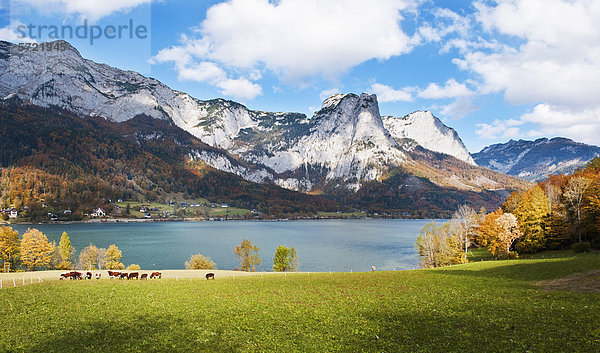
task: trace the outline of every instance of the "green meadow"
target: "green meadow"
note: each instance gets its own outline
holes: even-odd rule
[[[164,279],[151,281],[57,281],[0,290],[0,351],[13,352],[339,352],[600,352],[600,270],[600,255],[561,253],[551,257],[502,261],[484,261],[438,269],[390,272],[297,274],[224,278],[213,281]],[[578,273],[588,273],[575,282],[551,281]]]

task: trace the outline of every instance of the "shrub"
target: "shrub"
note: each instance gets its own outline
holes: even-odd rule
[[[132,264],[127,267],[127,270],[139,270],[142,268],[138,265],[136,264]]]
[[[589,242],[579,242],[581,243],[576,243],[572,245],[572,250],[573,248],[574,253],[579,253],[590,252],[591,250],[591,246]]]
[[[190,269],[194,270],[199,269],[215,269],[216,265],[210,258],[205,256],[201,254],[197,254],[191,256],[189,261],[186,261],[185,264],[186,269]]]

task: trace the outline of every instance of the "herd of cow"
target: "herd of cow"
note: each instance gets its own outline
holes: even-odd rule
[[[140,275],[138,272],[125,273],[127,272],[109,271],[108,272],[109,278],[130,279],[148,279],[148,277],[151,279],[158,278],[159,280],[162,276],[161,272],[152,272],[149,276],[146,272]],[[92,279],[92,272],[88,272],[84,273],[76,271],[69,272],[64,272],[60,273],[60,280],[67,279],[77,280],[88,279]],[[101,273],[96,273],[95,276],[96,280],[101,278]]]

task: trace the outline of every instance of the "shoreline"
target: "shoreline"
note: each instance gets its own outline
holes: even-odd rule
[[[331,217],[317,217],[313,218],[289,219],[219,219],[209,220],[197,218],[171,219],[141,219],[121,218],[99,219],[95,219],[76,221],[61,221],[39,222],[26,222],[4,223],[0,222],[0,226],[23,225],[58,225],[81,224],[101,224],[138,223],[156,223],[179,222],[240,222],[286,222],[309,221],[344,220],[345,221],[368,220],[393,220],[416,221],[428,220],[437,221],[445,221],[449,219],[441,218],[405,218],[383,217],[365,217],[355,218],[341,217],[337,218]]]

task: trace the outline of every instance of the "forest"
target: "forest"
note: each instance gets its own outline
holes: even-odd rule
[[[180,193],[190,199],[202,197],[215,202],[227,203],[235,207],[258,210],[275,217],[297,214],[313,215],[318,211],[330,211],[338,209],[336,202],[320,196],[303,194],[268,184],[255,184],[235,175],[217,170],[201,162],[191,162],[187,156],[194,151],[214,149],[168,122],[140,116],[123,123],[117,123],[98,117],[80,117],[59,109],[5,104],[0,112],[0,209],[17,208],[25,218],[33,221],[46,219],[48,213],[71,209],[70,219],[77,220],[98,207],[110,210],[117,199],[137,201],[152,201],[165,202],[169,194]]]
[[[506,200],[501,207],[492,212],[488,213],[483,209],[478,212],[466,205],[461,206],[453,215],[449,222],[441,226],[432,223],[423,228],[416,244],[423,267],[438,267],[467,262],[467,252],[473,248],[486,248],[496,258],[517,258],[521,254],[529,254],[549,250],[555,250],[572,248],[576,252],[586,252],[592,249],[600,250],[600,157],[596,157],[584,167],[569,175],[553,175],[525,191],[513,192]]]

